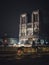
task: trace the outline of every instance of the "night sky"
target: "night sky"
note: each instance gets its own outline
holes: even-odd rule
[[[49,35],[48,33],[49,33],[48,29],[49,23],[49,1],[47,0],[25,0],[27,1],[23,0],[1,0],[0,3],[0,37],[2,37],[4,33],[7,33],[9,37],[14,37],[18,38],[19,26],[19,19],[21,14],[25,12],[27,12],[31,15],[33,10],[39,9],[40,10],[42,14],[42,19],[44,24],[43,27],[44,29],[45,27],[44,32],[45,33]],[[47,31],[47,32],[46,33],[46,31]]]

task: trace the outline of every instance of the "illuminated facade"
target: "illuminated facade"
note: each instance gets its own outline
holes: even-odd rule
[[[39,38],[39,10],[35,11],[32,12],[32,17],[33,29],[33,40],[35,40],[35,43]]]
[[[26,14],[22,14],[20,17],[20,23],[19,28],[20,26],[19,31],[19,39],[20,41],[26,39],[26,33],[27,29],[26,31],[27,27],[27,14],[25,13]]]
[[[28,21],[27,13],[22,14],[20,15],[20,19],[19,32],[19,41],[23,42],[24,44],[27,39],[31,44],[33,41],[33,40],[37,40],[39,37],[39,10],[35,10],[37,11],[33,11],[32,14],[32,19],[29,24]]]

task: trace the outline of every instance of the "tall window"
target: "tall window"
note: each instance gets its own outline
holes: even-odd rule
[[[33,14],[33,21],[36,22],[38,21],[38,14]]]
[[[25,33],[21,33],[21,36],[25,36]]]
[[[24,24],[25,22],[25,17],[21,17],[21,23]]]
[[[33,26],[31,25],[27,25],[28,28],[31,28]]]
[[[21,36],[25,36],[25,29],[21,29]]]

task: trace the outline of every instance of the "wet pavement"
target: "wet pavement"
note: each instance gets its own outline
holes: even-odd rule
[[[49,65],[49,55],[44,56],[40,57],[32,58],[28,56],[25,57],[21,59],[4,59],[6,58],[0,59],[0,65],[10,65],[8,64],[13,65]]]

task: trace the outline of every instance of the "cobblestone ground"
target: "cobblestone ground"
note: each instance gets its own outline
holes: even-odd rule
[[[38,57],[34,58],[31,58],[27,56],[25,58],[21,59],[13,59],[9,60],[4,58],[1,60],[0,58],[0,65],[10,65],[8,64],[13,65],[49,65],[49,55],[47,56]]]

